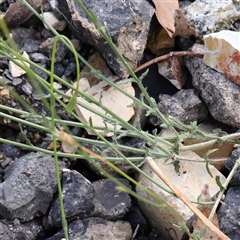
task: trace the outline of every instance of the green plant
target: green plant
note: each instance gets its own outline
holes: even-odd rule
[[[39,116],[16,92],[10,92],[24,107],[24,109],[16,109],[9,106],[0,105],[0,117],[11,120],[23,125],[37,129],[52,137],[54,149],[53,151],[42,149],[35,146],[28,141],[23,144],[0,138],[0,142],[7,143],[27,149],[53,155],[55,160],[56,172],[63,224],[66,239],[68,239],[67,223],[64,214],[64,206],[61,197],[61,186],[58,168],[58,157],[85,159],[92,162],[104,175],[116,183],[119,187],[119,189],[128,193],[140,200],[158,207],[167,207],[179,220],[179,224],[184,231],[190,236],[194,237],[189,231],[175,210],[162,201],[159,197],[148,190],[115,166],[112,162],[117,161],[121,161],[128,164],[138,172],[172,195],[176,196],[176,193],[169,190],[152,179],[138,167],[144,163],[146,157],[157,158],[164,157],[166,161],[170,159],[177,165],[178,161],[195,160],[183,158],[179,156],[179,152],[189,150],[198,149],[218,143],[228,142],[237,143],[240,133],[229,134],[216,137],[212,135],[208,135],[198,130],[197,123],[193,123],[186,125],[171,116],[165,116],[160,112],[154,99],[150,97],[147,91],[142,84],[142,80],[147,73],[146,71],[139,79],[126,62],[115,46],[105,28],[100,25],[93,13],[89,12],[85,7],[80,0],[77,1],[87,15],[92,21],[96,28],[105,39],[128,70],[131,78],[122,80],[119,82],[113,82],[94,69],[87,61],[74,50],[69,40],[65,36],[59,35],[28,3],[24,0],[20,1],[35,13],[41,20],[56,36],[53,49],[51,70],[44,69],[33,62],[22,57],[19,53],[17,47],[10,36],[6,26],[2,28],[7,42],[0,38],[0,55],[15,63],[27,72],[29,79],[46,107],[50,113],[50,117]],[[174,134],[174,137],[160,137],[153,133],[149,133],[142,130],[139,125],[134,126],[124,120],[90,96],[74,87],[62,79],[54,75],[54,60],[57,41],[62,41],[74,54],[77,65],[77,80],[79,85],[80,72],[79,61],[81,61],[89,67],[94,75],[130,98],[134,101],[134,106],[140,106],[145,109],[147,115],[152,114],[160,118],[163,123],[160,127],[171,130]],[[77,100],[77,95],[84,97],[88,101],[102,108],[108,114],[103,114],[80,102],[76,103],[93,112],[114,125],[119,125],[123,126],[123,130],[118,130],[106,127],[104,132],[114,132],[114,137],[116,141],[110,142],[102,135],[95,130],[104,128],[93,125],[90,120],[88,124],[78,117],[73,110]],[[103,162],[112,168],[134,184],[145,190],[145,191],[159,202],[157,204],[136,194],[133,190],[129,189],[97,164],[98,161]],[[88,143],[94,145],[107,146],[117,153],[118,158],[104,157],[98,155],[81,145],[80,143]],[[144,149],[140,149],[124,146],[118,143],[117,139],[126,136],[137,137],[146,141],[149,147]],[[95,140],[72,136],[68,128],[73,126],[77,126],[83,128],[87,128],[96,134],[99,139]],[[141,90],[142,94],[141,98],[139,99],[122,90],[119,86],[122,81],[128,81],[135,82]],[[55,102],[59,104],[74,117],[75,121],[64,121],[57,115],[54,108]],[[56,145],[57,140],[62,141],[77,149],[75,154],[61,153],[57,152]],[[74,90],[74,95],[71,97],[54,88],[54,81],[59,82],[68,88]],[[26,64],[27,63],[45,73],[50,77],[50,82],[46,81],[32,71]],[[205,142],[195,144],[187,146],[180,144],[188,138],[204,140]],[[125,150],[135,153],[141,153],[143,157],[134,157],[128,158],[121,152]],[[49,99],[45,97],[38,84],[49,93]],[[69,103],[67,106],[58,96],[69,99]],[[207,167],[210,161],[206,155],[206,159],[202,161]],[[143,102],[144,97],[148,103]],[[9,114],[13,112],[16,116]],[[200,205],[205,203],[197,202]],[[57,128],[58,124],[62,128]],[[4,26],[4,22],[0,23]]]

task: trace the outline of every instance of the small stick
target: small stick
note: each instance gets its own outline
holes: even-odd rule
[[[217,208],[219,203],[221,200],[225,190],[230,182],[233,176],[239,167],[240,165],[240,157],[235,163],[235,164],[227,178],[224,184],[223,183],[224,190],[222,190],[220,191],[218,196],[215,202],[210,214],[208,218],[209,218],[210,222],[211,221]]]
[[[201,53],[196,53],[192,51],[177,51],[175,52],[171,52],[167,54],[161,56],[153,59],[136,68],[134,71],[134,73],[135,73],[151,65],[159,62],[174,56],[186,56],[195,57],[199,56],[197,57],[201,57],[204,55]]]
[[[179,191],[170,181],[163,173],[156,163],[155,162],[151,157],[146,157],[145,161],[149,166],[162,181],[174,192],[176,196],[190,208],[190,210],[194,212],[206,225],[209,228],[217,235],[223,240],[230,240],[230,238],[229,238],[221,231],[205,216],[203,214],[200,210],[196,207]]]

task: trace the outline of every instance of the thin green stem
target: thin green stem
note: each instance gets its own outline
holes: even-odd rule
[[[58,190],[58,194],[60,205],[60,209],[62,220],[62,226],[64,231],[64,235],[66,240],[69,240],[68,233],[68,227],[65,215],[64,208],[62,192],[61,185],[61,181],[58,163],[57,144],[57,140],[55,135],[53,134],[53,143],[54,159],[55,169],[57,182]],[[51,94],[51,102],[50,106],[51,118],[51,129],[52,133],[56,132],[55,131],[55,98],[53,94]],[[54,83],[53,78],[52,76],[50,79],[51,92],[53,93],[54,92],[54,88],[53,83]],[[54,59],[53,57],[51,67],[51,72],[54,68]]]

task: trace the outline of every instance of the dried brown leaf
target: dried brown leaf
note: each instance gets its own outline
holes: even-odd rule
[[[165,28],[171,38],[172,38],[175,31],[174,14],[174,13],[176,9],[179,9],[179,4],[178,0],[153,0],[153,1],[155,5],[156,9],[155,13],[159,22],[162,26],[164,28]]]

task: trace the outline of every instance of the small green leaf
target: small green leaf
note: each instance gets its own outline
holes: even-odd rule
[[[206,165],[206,169],[209,175],[213,178],[213,176],[209,168],[209,162],[207,162]]]
[[[196,131],[195,133],[195,137],[200,140],[205,140],[206,138],[204,134],[200,131]]]
[[[148,69],[144,72],[143,72],[139,78],[140,81],[142,81],[147,75],[149,71],[149,69]]]
[[[176,173],[179,173],[180,167],[180,161],[176,160],[173,162],[174,168]]]
[[[220,176],[216,176],[215,179],[217,184],[220,188],[221,191],[227,190],[226,189],[222,184],[220,181]]]
[[[219,138],[217,138],[216,142],[217,146],[221,146],[223,142],[223,140]]]

